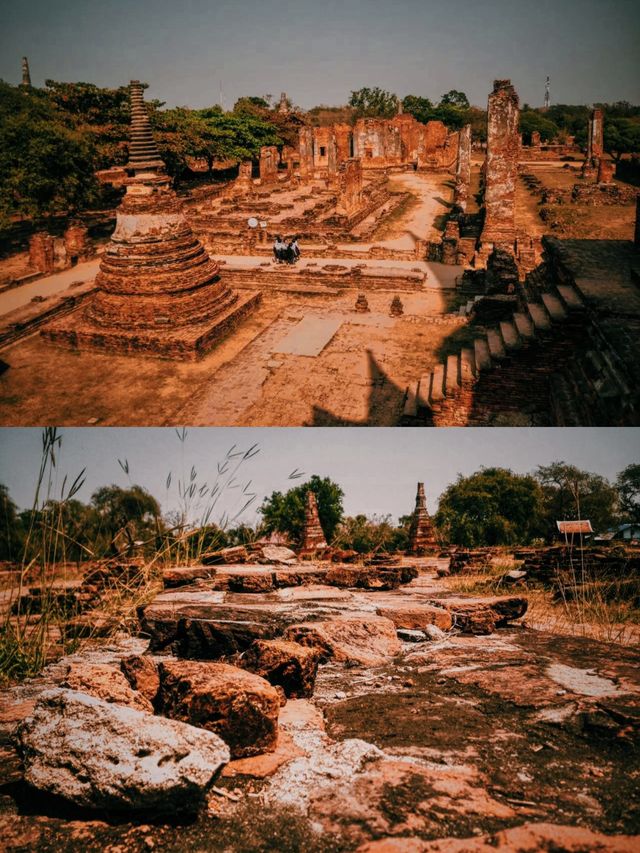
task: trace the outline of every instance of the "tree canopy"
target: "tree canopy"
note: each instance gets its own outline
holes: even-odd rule
[[[555,462],[549,465],[537,467],[535,477],[542,489],[546,516],[547,534],[555,530],[555,521],[560,520],[590,520],[595,531],[604,530],[613,524],[616,519],[617,501],[616,489],[601,475],[583,471],[574,466],[561,462]]]
[[[352,91],[350,97],[348,104],[353,110],[356,118],[374,117],[385,118],[391,118],[397,113],[399,104],[398,96],[390,92],[379,87],[364,87],[360,89]]]
[[[518,475],[505,468],[484,468],[468,477],[459,476],[456,482],[448,487],[440,498],[439,507],[434,520],[445,537],[453,544],[468,546],[526,543],[541,535],[543,528],[542,490],[536,480],[530,475]]]
[[[277,531],[288,535],[293,543],[299,543],[303,532],[305,515],[306,497],[308,490],[315,494],[321,524],[328,542],[332,541],[335,531],[343,516],[343,489],[328,477],[322,478],[314,474],[307,482],[284,493],[275,490],[269,497],[265,498],[259,510],[262,516],[264,529],[268,533]]]

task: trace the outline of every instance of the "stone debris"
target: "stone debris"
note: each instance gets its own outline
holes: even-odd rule
[[[121,670],[108,665],[74,663],[69,665],[61,686],[70,690],[87,694],[110,703],[114,703],[153,713],[153,708],[150,700],[132,686]]]
[[[159,664],[160,678],[159,708],[164,715],[215,733],[227,744],[234,759],[274,751],[277,741],[280,700],[277,692],[265,679],[239,668],[222,663],[175,660],[167,659]]]
[[[291,625],[284,633],[286,639],[318,649],[321,654],[321,661],[331,660],[356,663],[368,666],[382,665],[399,652],[401,648],[393,622],[389,619],[368,614],[359,616],[354,615],[340,616],[321,621]]]
[[[76,691],[57,689],[42,693],[31,716],[19,727],[18,740],[27,782],[39,790],[58,795],[80,806],[115,811],[193,812],[198,809],[208,789],[229,759],[229,750],[220,738],[214,734],[177,721],[160,718],[132,708],[110,703]]]
[[[444,608],[451,613],[454,627],[458,628],[466,633],[477,634],[489,634],[494,632],[497,627],[503,626],[514,620],[521,618],[526,612],[528,605],[527,599],[520,597],[510,597],[490,597],[466,599],[454,597],[430,600],[431,604]]]
[[[281,686],[287,698],[307,698],[313,695],[320,654],[315,648],[281,640],[256,640],[242,656],[239,662],[241,666],[265,679],[271,684]]]

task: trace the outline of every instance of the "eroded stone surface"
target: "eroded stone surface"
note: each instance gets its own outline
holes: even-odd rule
[[[278,685],[282,687],[287,698],[306,698],[312,696],[320,657],[320,653],[317,649],[282,640],[263,641],[257,639],[242,656],[240,663],[242,667],[262,677],[274,686]]]
[[[229,758],[229,750],[218,736],[177,721],[162,719],[134,709],[110,703],[75,691],[58,689],[45,692],[40,697],[33,713],[19,728],[19,741],[24,763],[26,781],[40,790],[59,795],[80,806],[112,810],[156,810],[167,812],[196,810],[206,791]]]

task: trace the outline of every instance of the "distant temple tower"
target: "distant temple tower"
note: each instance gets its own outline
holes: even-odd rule
[[[548,109],[550,105],[550,77],[547,75],[545,84],[544,107],[546,109]]]
[[[282,92],[280,96],[278,107],[278,113],[285,114],[289,112],[289,105],[286,92]]]
[[[185,218],[180,201],[170,186],[170,180],[154,139],[140,81],[130,83],[131,111],[131,135],[125,197],[117,210],[116,227],[102,259],[96,281],[97,293],[78,311],[52,322],[42,333],[50,340],[80,348],[87,346],[120,353],[192,360],[204,353],[222,337],[236,327],[242,317],[260,302],[260,292],[236,294],[219,277],[219,264],[211,258]]]
[[[301,554],[311,554],[314,552],[326,549],[328,547],[323,529],[320,522],[315,494],[310,489],[306,495],[305,518],[303,533],[300,551]]]
[[[417,483],[417,490],[415,508],[410,527],[408,553],[419,556],[436,553],[439,549],[435,536],[432,523],[426,507],[426,501],[423,482]]]
[[[26,88],[30,88],[32,86],[29,66],[28,59],[26,56],[22,58],[22,80],[21,85]]]

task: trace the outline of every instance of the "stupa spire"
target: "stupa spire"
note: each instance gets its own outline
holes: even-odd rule
[[[419,481],[417,488],[415,507],[411,523],[409,534],[409,545],[408,552],[412,554],[419,555],[436,552],[438,549],[431,520],[427,511],[424,484]]]
[[[21,86],[30,88],[32,86],[29,66],[28,59],[25,55],[22,59],[22,81]]]
[[[158,150],[152,131],[147,108],[144,99],[144,88],[140,81],[132,80],[130,86],[131,120],[129,152],[129,160],[126,168],[138,172],[154,171],[163,173],[166,168]]]

